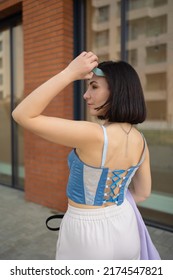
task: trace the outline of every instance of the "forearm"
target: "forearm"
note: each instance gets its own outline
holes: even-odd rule
[[[68,85],[72,82],[76,80],[85,79],[89,79],[93,76],[92,69],[98,65],[98,57],[91,52],[82,52],[79,56],[74,59],[63,71],[56,75],[40,86],[36,89],[21,102],[12,113],[13,118],[19,123],[24,125],[30,120],[39,116],[54,97],[58,94]]]
[[[13,117],[16,121],[20,121],[20,118],[33,118],[41,114],[46,107],[55,96],[57,95],[67,86],[73,81],[72,77],[68,71],[64,70],[58,74],[54,76],[50,79],[37,88],[22,101],[16,108],[12,113]]]

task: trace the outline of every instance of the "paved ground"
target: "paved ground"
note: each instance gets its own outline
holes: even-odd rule
[[[52,214],[52,210],[48,208],[30,202],[26,202],[23,197],[24,193],[21,191],[2,186],[0,186],[0,260],[51,260],[55,258],[55,250],[57,238],[57,232],[53,232],[46,229],[45,222],[46,218]],[[173,233],[150,227],[148,227],[152,239],[161,256],[162,259],[167,260],[173,260]]]

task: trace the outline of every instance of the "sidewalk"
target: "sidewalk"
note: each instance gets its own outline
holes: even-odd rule
[[[50,231],[46,228],[45,221],[47,217],[53,214],[52,210],[37,204],[24,201],[24,192],[3,186],[0,186],[0,260],[50,260],[55,259],[55,250],[58,233],[56,232]],[[173,260],[173,233],[150,227],[148,227],[151,237],[163,260]]]

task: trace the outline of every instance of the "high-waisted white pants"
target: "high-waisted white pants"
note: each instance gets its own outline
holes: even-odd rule
[[[56,259],[63,260],[78,260],[100,260],[98,259],[121,260],[125,259],[127,260],[140,258],[140,242],[138,228],[135,214],[132,207],[126,199],[121,206],[114,205],[102,208],[92,209],[83,209],[74,207],[69,205],[67,211],[62,220],[57,244]]]

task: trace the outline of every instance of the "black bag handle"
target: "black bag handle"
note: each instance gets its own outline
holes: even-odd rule
[[[60,227],[56,227],[54,228],[49,226],[48,223],[50,220],[57,219],[62,219],[64,215],[65,214],[55,214],[57,215],[53,215],[47,218],[46,221],[46,225],[49,230],[53,231],[57,231],[61,228]]]

